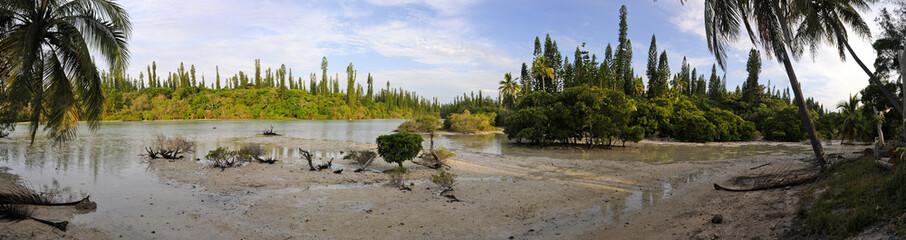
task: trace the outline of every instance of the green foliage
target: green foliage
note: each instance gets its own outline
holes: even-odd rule
[[[786,141],[790,142],[801,141],[807,138],[806,134],[799,115],[798,108],[790,106],[767,117],[764,121],[761,129],[764,139],[772,141]],[[770,114],[769,111],[766,115]],[[812,114],[814,117],[816,114]]]
[[[405,185],[405,181],[409,179],[409,172],[407,168],[400,166],[398,167],[384,172],[386,173],[389,179],[388,185],[401,189],[409,189]]]
[[[441,123],[439,119],[432,115],[423,115],[414,119],[403,122],[395,131],[401,132],[424,133],[434,132],[441,127]]]
[[[205,157],[210,162],[210,166],[218,168],[221,168],[221,170],[232,167],[238,167],[252,160],[251,155],[248,150],[232,151],[227,147],[222,147],[222,146],[212,150],[211,149]]]
[[[40,124],[44,132],[57,143],[65,142],[76,136],[78,123],[85,120],[94,128],[98,127],[103,115],[105,99],[101,76],[96,63],[105,65],[117,73],[116,78],[122,78],[129,61],[128,39],[131,34],[132,25],[128,14],[122,6],[113,1],[93,2],[71,1],[33,1],[3,1],[0,6],[0,74],[0,101],[18,111],[28,112],[30,125],[29,134],[33,143]]]
[[[442,170],[436,174],[431,174],[432,182],[439,186],[442,191],[452,191],[455,184],[455,179],[458,175]]]
[[[435,150],[435,155],[436,153],[438,157],[438,161],[442,162],[451,157],[455,157],[457,155],[448,149],[443,147],[441,147],[436,149]]]
[[[444,125],[445,129],[456,132],[463,133],[475,133],[483,131],[490,131],[495,129],[493,126],[495,119],[497,113],[478,113],[472,114],[469,110],[465,110],[462,114],[450,114],[447,119],[445,119]]]
[[[378,147],[378,153],[387,163],[397,163],[401,168],[404,161],[414,159],[422,148],[421,142],[422,144],[423,139],[420,135],[406,132],[402,132],[398,133],[379,136],[376,140]]]
[[[519,110],[506,119],[504,131],[510,139],[514,139],[518,142],[526,141],[543,144],[553,143],[576,144],[581,143],[602,145],[609,144],[618,139],[625,141],[639,141],[644,130],[640,127],[629,126],[629,119],[635,105],[619,91],[607,90],[584,86],[569,88],[559,93],[553,94],[542,92],[537,92],[527,96],[520,101],[518,105]]]
[[[267,87],[254,89],[201,89],[196,92],[166,88],[145,88],[137,92],[131,91],[121,92],[108,89],[107,109],[106,120],[124,120],[129,121],[191,119],[363,119],[386,118],[404,118],[437,110],[439,105],[417,100],[412,96],[398,96],[392,92],[381,91],[379,99],[367,106],[358,101],[349,106],[344,95],[324,94],[314,95],[302,90],[274,88]]]
[[[343,159],[350,160],[352,160],[360,164],[364,165],[376,158],[377,155],[378,154],[372,151],[350,151],[345,155]]]
[[[798,216],[803,219],[814,229],[829,239],[843,239],[861,233],[868,227],[878,222],[893,222],[897,229],[905,229],[903,220],[895,221],[906,209],[906,187],[906,168],[898,165],[893,172],[881,168],[876,165],[871,157],[867,156],[847,162],[834,167],[814,184],[804,191],[798,205]]]

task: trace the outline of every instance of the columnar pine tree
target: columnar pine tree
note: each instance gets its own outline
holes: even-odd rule
[[[649,87],[649,98],[653,95],[658,95],[652,91],[652,87],[655,85],[659,78],[658,73],[658,53],[656,43],[656,39],[655,35],[652,35],[652,39],[650,44],[647,64],[646,75],[648,77]]]
[[[354,101],[355,93],[355,88],[354,88],[356,76],[356,72],[352,63],[350,62],[348,66],[346,71],[347,75],[347,89],[346,93],[347,97],[347,105],[352,106]]]
[[[723,91],[721,91],[721,81],[716,72],[716,64],[713,64],[711,73],[708,84],[708,95],[710,99],[714,101],[718,101],[722,96],[723,95]]]
[[[627,17],[627,9],[624,4],[620,9],[620,15],[618,43],[615,56],[613,70],[615,82],[614,89],[623,90],[625,94],[625,76],[629,67],[624,64],[627,62],[624,58],[626,57],[625,51],[627,51],[627,44],[629,40],[627,34],[628,30]]]

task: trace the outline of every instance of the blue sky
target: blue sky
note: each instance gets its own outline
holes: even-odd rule
[[[135,78],[153,61],[157,62],[159,75],[176,70],[180,62],[196,65],[199,76],[203,73],[208,83],[213,83],[215,66],[219,66],[223,79],[241,70],[253,74],[254,59],[260,58],[263,66],[277,68],[283,63],[292,69],[293,75],[307,80],[310,73],[320,73],[321,56],[328,57],[330,76],[339,73],[344,80],[346,67],[351,61],[358,71],[358,81],[364,85],[367,73],[371,72],[380,88],[389,80],[393,86],[413,90],[426,97],[437,97],[442,101],[448,101],[464,92],[481,90],[486,94],[495,95],[498,82],[507,71],[518,75],[522,62],[531,62],[534,36],[551,35],[564,55],[571,57],[577,46],[584,42],[588,51],[602,57],[607,43],[616,44],[619,7],[624,4],[628,7],[629,36],[633,44],[633,62],[637,74],[643,74],[652,33],[657,35],[659,51],[667,50],[673,73],[677,71],[684,55],[699,72],[709,73],[713,60],[704,39],[702,0],[690,1],[684,6],[673,0],[593,1],[491,0],[359,0],[315,1],[265,0],[257,1],[230,0],[127,0],[121,2],[133,19],[133,33],[130,43],[132,58],[129,74]],[[813,57],[807,56],[794,65],[802,83],[804,94],[815,98],[830,107],[867,85],[867,78],[854,62],[841,62],[832,49],[826,47]],[[743,36],[730,53],[727,73],[730,89],[744,81],[746,56],[752,45]],[[790,84],[780,65],[764,58],[762,84],[771,83],[784,88]],[[871,65],[875,57],[868,40],[858,39],[851,42],[862,59]],[[877,9],[862,14],[876,32]]]

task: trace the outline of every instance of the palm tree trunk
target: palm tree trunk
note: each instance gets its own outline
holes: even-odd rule
[[[818,138],[816,130],[812,121],[803,96],[799,82],[791,62],[790,57],[786,49],[775,49],[775,51],[781,51],[780,57],[782,61],[789,79],[795,97],[794,102],[798,108],[802,122],[808,135],[816,158],[823,170],[827,166],[825,153],[820,141]],[[778,0],[773,0],[775,13],[779,19],[783,37],[787,47],[792,47],[792,40],[790,31],[786,17],[782,11]]]
[[[852,57],[869,77],[870,82],[879,88],[884,95],[893,106],[896,111],[902,116],[904,116],[903,108],[892,94],[884,86],[881,82],[867,67],[855,53],[847,40],[843,38],[842,34],[839,30],[835,24],[834,29],[837,35],[838,41],[842,41]]]
[[[901,75],[902,83],[901,81],[902,88],[902,92],[904,96],[903,104],[906,105],[906,50],[900,50],[899,53],[899,62],[901,70]],[[901,114],[902,118],[903,124],[906,125],[906,114]],[[903,127],[903,140],[906,140],[906,127]],[[903,45],[906,45],[906,41],[905,40]]]

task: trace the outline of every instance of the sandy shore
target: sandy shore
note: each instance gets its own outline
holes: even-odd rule
[[[108,235],[97,229],[77,225],[69,224],[66,232],[32,220],[25,220],[18,222],[0,222],[0,239],[109,239]],[[68,221],[81,212],[70,206],[59,206],[57,207],[35,207],[34,212],[32,216],[38,218],[55,222]],[[9,186],[21,184],[19,177],[12,174],[7,173],[8,169],[0,167],[0,192],[6,192]]]
[[[347,170],[338,175],[329,171],[311,172],[303,160],[285,159],[273,165],[254,163],[242,167],[222,170],[206,167],[204,161],[184,160],[150,160],[151,169],[165,180],[181,183],[178,187],[199,187],[208,192],[237,199],[221,204],[225,211],[194,216],[199,224],[214,226],[223,235],[238,239],[573,239],[606,239],[747,238],[772,239],[787,235],[795,212],[797,188],[745,193],[719,192],[710,187],[713,182],[725,183],[735,176],[756,174],[784,169],[806,168],[809,164],[799,160],[809,156],[770,156],[702,162],[656,163],[547,158],[543,157],[520,157],[464,152],[458,152],[450,163],[452,172],[459,176],[453,194],[463,202],[451,202],[435,193],[439,190],[429,179],[434,170],[410,163],[405,164],[411,171],[411,192],[385,186],[385,174],[370,172],[352,173],[357,166],[347,160],[334,160]],[[293,139],[278,137],[261,137],[247,140],[275,146],[306,146],[307,150],[330,152],[373,149],[375,145]],[[9,238],[16,238],[39,226],[23,226],[0,223],[0,232],[12,232]],[[828,152],[855,152],[860,146],[828,146]],[[373,169],[389,169],[395,166],[376,159]],[[59,238],[63,233],[38,231],[42,238]],[[724,223],[709,224],[712,214],[723,214]],[[95,239],[93,235],[78,235],[71,231],[64,234],[74,238]],[[755,171],[750,168],[770,164]]]

